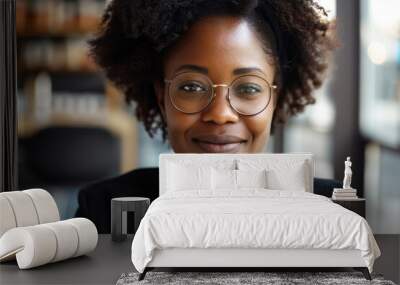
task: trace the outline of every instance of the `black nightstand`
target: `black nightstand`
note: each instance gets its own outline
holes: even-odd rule
[[[112,241],[118,241],[118,242],[126,240],[127,236],[127,212],[134,212],[134,234],[139,226],[141,220],[144,216],[150,204],[150,199],[145,197],[119,197],[111,199],[111,233]]]
[[[338,204],[344,207],[345,208],[350,210],[356,213],[365,218],[366,206],[366,199],[364,198],[356,198],[358,199],[346,200],[331,199],[333,202]]]

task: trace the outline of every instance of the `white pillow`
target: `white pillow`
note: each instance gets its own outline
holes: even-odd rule
[[[236,163],[236,159],[223,159],[213,160],[205,159],[201,161],[200,164],[202,166],[206,165],[216,169],[237,169]],[[196,163],[198,163],[197,161]]]
[[[181,191],[197,189],[211,189],[211,167],[207,166],[197,166],[189,165],[191,166],[169,162],[167,165],[167,186],[166,184],[167,191]]]
[[[306,160],[290,159],[275,159],[266,160],[262,159],[244,160],[238,160],[238,168],[241,170],[253,170],[266,169],[267,173],[266,177],[267,183],[267,188],[273,190],[307,191],[307,189],[311,189],[309,178],[308,179],[310,170]]]
[[[290,170],[287,171],[275,169],[268,170],[267,175],[267,181],[268,181],[267,185],[269,189],[278,190],[282,190],[301,191],[306,192],[307,183],[308,179],[307,179],[305,163],[293,164]]]
[[[230,190],[228,191],[236,190],[237,186],[236,179],[236,170],[230,169],[218,169],[213,167],[212,170],[212,189],[215,190]]]
[[[236,174],[237,187],[238,189],[243,188],[267,188],[267,172],[266,168],[261,170],[235,170]]]
[[[261,170],[240,170],[220,169],[212,168],[212,186],[213,190],[220,191],[224,190],[227,191],[231,191],[238,190],[242,188],[267,188],[267,178],[265,169]]]

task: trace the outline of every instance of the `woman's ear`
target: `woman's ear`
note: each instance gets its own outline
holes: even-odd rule
[[[156,99],[164,121],[166,121],[165,110],[165,100],[164,102],[165,85],[159,80],[155,80],[153,84],[156,95]]]

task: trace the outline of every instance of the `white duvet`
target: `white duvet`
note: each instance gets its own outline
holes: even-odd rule
[[[154,200],[140,224],[132,242],[132,261],[137,271],[142,272],[148,263],[152,260],[154,249],[177,248],[257,248],[356,249],[360,250],[367,267],[371,273],[374,261],[381,254],[369,226],[364,218],[334,203],[326,197],[305,192],[252,189],[229,192],[210,193],[194,191],[183,191],[167,193]]]

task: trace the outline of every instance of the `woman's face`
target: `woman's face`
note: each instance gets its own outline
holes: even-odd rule
[[[240,75],[258,75],[265,79],[272,85],[275,73],[274,62],[270,56],[266,54],[256,33],[247,21],[238,17],[218,16],[204,18],[195,23],[175,44],[166,55],[164,61],[164,74],[166,79],[172,79],[176,74],[187,71],[197,73],[205,73],[214,84],[229,84]],[[239,115],[230,105],[226,97],[227,87],[219,87],[215,88],[216,95],[211,103],[201,112],[194,114],[185,114],[174,107],[168,94],[167,86],[156,81],[155,86],[158,103],[167,126],[168,138],[175,153],[214,153],[218,152],[231,153],[254,153],[263,151],[269,137],[273,112],[276,104],[276,95],[273,91],[269,104],[262,112],[252,116]]]

